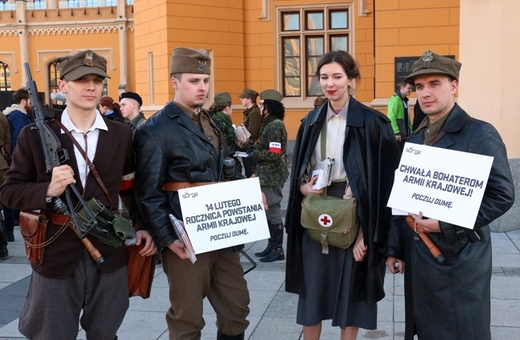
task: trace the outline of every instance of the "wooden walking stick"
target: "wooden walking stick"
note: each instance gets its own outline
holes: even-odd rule
[[[408,225],[421,239],[427,247],[434,258],[438,262],[436,263],[442,264],[446,262],[446,258],[445,257],[440,250],[429,237],[425,232],[423,227],[416,224],[415,220],[411,216],[407,216],[406,221]]]

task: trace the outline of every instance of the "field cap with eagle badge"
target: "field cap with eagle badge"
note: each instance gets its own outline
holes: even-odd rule
[[[204,74],[211,75],[211,60],[207,51],[203,49],[193,49],[182,47],[178,47],[173,50],[170,66],[170,77],[172,74],[181,73]]]
[[[59,62],[58,68],[60,73],[60,78],[70,81],[77,80],[87,75],[97,75],[104,78],[110,78],[107,73],[107,62],[105,58],[90,50],[86,50],[73,54],[55,59]]]
[[[458,80],[460,71],[462,64],[459,62],[451,58],[442,56],[435,53],[430,50],[424,52],[422,57],[413,63],[411,73],[405,78],[413,81],[416,76],[428,74],[443,74],[447,75],[451,77],[455,80]]]

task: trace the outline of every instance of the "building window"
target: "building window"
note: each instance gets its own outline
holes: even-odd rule
[[[44,0],[29,0],[31,1],[27,2],[27,8],[30,9],[46,9],[46,1]]]
[[[349,51],[351,29],[350,24],[350,6],[321,5],[320,7],[289,8],[279,9],[279,32],[280,46],[278,59],[281,60],[282,90],[284,97],[304,98],[322,95],[319,84],[319,80],[315,75],[317,64],[321,56],[329,51],[338,50]]]
[[[59,7],[62,8],[75,8],[94,7],[113,6],[117,6],[117,0],[62,0],[60,1],[59,2]]]
[[[1,61],[0,62],[0,91],[10,91],[11,89],[11,85],[10,72],[9,65]]]
[[[59,62],[54,61],[48,64],[48,73],[49,77],[48,84],[50,98],[48,98],[49,106],[54,109],[65,109],[65,103],[64,96],[59,90],[57,81],[60,77],[59,69],[58,68]]]
[[[14,10],[16,9],[16,5],[13,0],[7,1],[9,0],[0,0],[0,10]]]

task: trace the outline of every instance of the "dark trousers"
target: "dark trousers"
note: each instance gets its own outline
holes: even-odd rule
[[[56,279],[44,277],[33,271],[27,297],[19,321],[19,331],[28,338],[32,340],[72,340],[77,338],[79,323],[84,330],[88,339],[113,340],[123,320],[129,305],[127,271],[125,266],[112,273],[104,273],[99,270],[86,250],[83,255],[73,273],[68,277],[61,279]]]
[[[6,231],[12,233],[14,230],[14,221],[18,218],[19,214],[19,210],[18,210],[5,207],[3,209],[5,225],[6,227]]]

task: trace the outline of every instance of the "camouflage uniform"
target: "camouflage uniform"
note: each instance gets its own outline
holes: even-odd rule
[[[283,186],[289,174],[287,167],[287,132],[284,124],[281,120],[269,115],[262,122],[259,139],[255,149],[252,154],[255,161],[253,172],[259,177],[261,186]],[[281,143],[281,154],[270,151],[270,143]]]
[[[289,174],[287,167],[287,132],[283,121],[269,114],[262,122],[259,139],[255,149],[252,154],[254,161],[253,173],[259,177],[262,191],[266,198],[268,209],[266,212],[270,233],[270,237],[267,248],[263,251],[254,255],[261,257],[260,262],[270,262],[285,259],[283,252],[283,223],[281,211],[282,190],[285,182]]]

